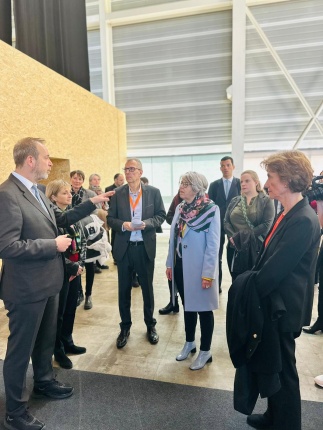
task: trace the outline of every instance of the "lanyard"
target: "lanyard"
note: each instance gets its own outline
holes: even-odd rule
[[[134,216],[135,210],[139,202],[142,195],[142,189],[141,189],[134,203],[129,193],[129,201],[133,212],[133,216]]]
[[[277,228],[284,217],[284,215],[282,212],[281,214],[277,219],[274,226],[273,227],[270,233],[267,237],[265,241],[265,246],[266,248],[270,240],[274,234]]]

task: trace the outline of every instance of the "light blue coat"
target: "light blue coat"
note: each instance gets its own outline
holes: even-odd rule
[[[220,241],[220,212],[218,207],[217,207],[209,228],[208,232],[195,232],[187,226],[182,241],[183,276],[184,280],[184,285],[185,311],[210,311],[218,308],[219,297],[218,278],[218,261]],[[175,226],[179,217],[179,210],[177,206],[171,227],[169,250],[166,263],[166,267],[172,268],[172,278],[173,292],[176,287],[174,281],[174,258],[175,250],[174,246]],[[202,277],[213,279],[212,286],[207,289],[202,289]]]

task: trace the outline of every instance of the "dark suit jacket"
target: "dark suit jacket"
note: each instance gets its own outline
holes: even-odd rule
[[[240,195],[241,191],[240,180],[234,177],[229,192],[228,197],[226,200],[223,182],[222,178],[215,181],[210,184],[208,194],[210,199],[214,201],[215,204],[219,206],[220,210],[220,215],[222,230],[223,228],[223,222],[226,210],[232,198],[236,196]]]
[[[292,208],[281,221],[267,247],[263,248],[254,269],[258,272],[255,278],[256,285],[260,298],[264,300],[275,290],[281,295],[287,311],[279,321],[280,331],[300,333],[302,326],[310,324],[313,301],[315,269],[320,239],[320,226],[316,215],[305,197]]]
[[[61,212],[55,208],[42,192],[39,192],[47,208],[48,214],[27,188],[13,174],[0,187],[0,223],[1,227],[0,234],[0,257],[3,261],[0,285],[0,297],[5,301],[16,303],[32,303],[56,295],[62,287],[64,274],[64,259],[61,253],[57,252],[55,239],[59,233],[57,227],[67,227],[92,212],[95,208],[91,201],[87,201],[69,211]]]
[[[114,184],[111,185],[105,188],[105,192],[107,192],[115,190],[115,188],[116,188],[118,187]]]
[[[156,228],[160,226],[165,219],[166,214],[160,192],[157,188],[147,185],[142,185],[142,221],[145,221],[146,226],[142,233],[145,248],[150,260],[154,260],[156,253]],[[130,238],[131,232],[127,231],[123,232],[122,229],[123,222],[127,221],[131,222],[131,213],[129,199],[129,185],[116,188],[116,192],[110,202],[110,206],[108,216],[108,223],[111,228],[116,231],[113,256],[117,261],[122,259],[127,249]]]

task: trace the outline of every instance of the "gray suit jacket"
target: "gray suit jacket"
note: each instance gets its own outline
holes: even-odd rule
[[[59,233],[57,227],[67,227],[92,212],[95,208],[91,201],[87,201],[67,212],[60,212],[52,205],[42,192],[39,192],[47,208],[48,214],[27,188],[15,176],[11,175],[0,187],[0,223],[1,227],[0,234],[0,257],[3,261],[0,285],[0,297],[5,301],[19,304],[36,302],[57,294],[62,288],[64,272],[64,260],[61,253],[57,252],[55,239]]]
[[[150,260],[154,260],[156,253],[156,228],[162,224],[166,217],[164,206],[159,189],[148,185],[142,185],[142,221],[145,221],[146,226],[142,233],[145,248]],[[122,229],[123,222],[127,221],[131,222],[131,213],[129,199],[129,185],[116,188],[116,192],[111,200],[108,215],[108,224],[116,233],[114,244],[113,256],[117,261],[122,259],[127,249],[130,238],[131,232],[127,231],[123,232]]]

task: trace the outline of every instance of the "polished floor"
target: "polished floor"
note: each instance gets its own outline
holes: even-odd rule
[[[82,305],[78,308],[74,332],[75,343],[87,347],[87,354],[71,357],[75,369],[106,374],[124,376],[232,391],[233,386],[234,372],[228,353],[225,334],[225,314],[228,288],[230,284],[228,271],[224,272],[223,292],[220,298],[220,307],[215,313],[215,327],[212,348],[213,362],[200,371],[193,372],[188,368],[194,356],[182,362],[176,362],[175,357],[182,348],[184,341],[183,312],[164,316],[158,315],[158,310],[169,302],[168,288],[165,275],[165,262],[168,245],[168,233],[158,234],[158,241],[154,283],[157,329],[160,336],[159,344],[152,346],[146,339],[142,308],[141,288],[137,288],[132,290],[132,319],[133,323],[128,343],[125,348],[118,350],[114,344],[119,331],[119,316],[117,302],[117,271],[111,260],[108,262],[110,269],[96,275],[93,291],[93,309],[84,311]],[[323,402],[323,390],[314,386],[313,377],[323,373],[323,334],[311,335],[303,334],[297,341],[297,362],[301,385],[302,399]],[[0,310],[0,359],[4,358],[8,332],[6,313],[2,306]],[[313,311],[313,321],[316,316],[316,302]],[[315,302],[317,299],[317,290],[315,291]]]

